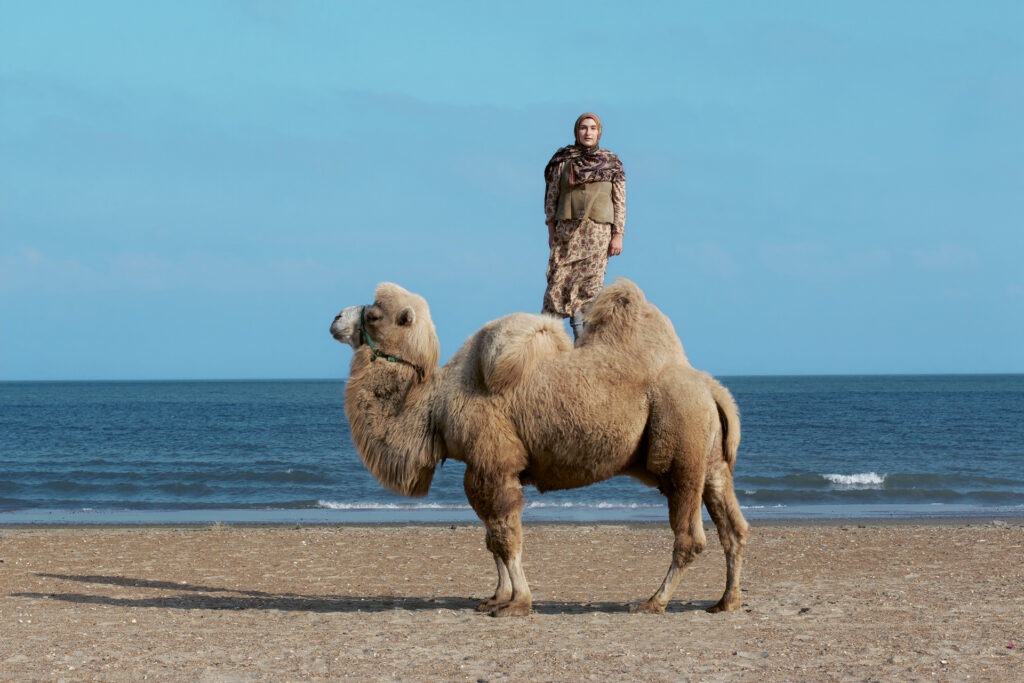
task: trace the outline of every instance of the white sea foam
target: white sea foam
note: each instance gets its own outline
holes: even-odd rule
[[[631,509],[652,508],[661,507],[661,505],[645,504],[640,504],[632,502],[596,501],[594,502],[533,502],[527,503],[524,507],[527,509],[547,509],[560,508],[567,509],[572,508],[593,509]]]
[[[391,503],[359,502],[338,502],[319,500],[317,507],[334,510],[416,510],[420,509],[435,510],[467,510],[471,509],[469,505],[426,503],[399,504]]]
[[[339,502],[323,500],[318,500],[317,506],[324,509],[339,510],[471,510],[469,504],[437,503],[410,503],[406,504],[367,502]],[[530,502],[525,505],[524,509],[637,509],[662,507],[662,505],[640,504],[632,502],[620,502],[601,501],[597,502]]]
[[[880,475],[874,472],[847,475],[841,474],[826,474],[822,476],[833,485],[834,488],[841,489],[881,489],[887,476],[886,474]]]

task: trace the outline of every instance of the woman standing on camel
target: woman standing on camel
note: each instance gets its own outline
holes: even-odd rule
[[[574,126],[575,144],[558,149],[545,168],[545,211],[549,246],[551,250],[547,272],[547,289],[544,296],[543,312],[569,318],[574,335],[577,339],[583,328],[580,313],[601,290],[609,257],[621,254],[625,220],[625,174],[620,160],[615,154],[599,146],[602,129],[601,121],[595,114],[587,112],[578,117]]]

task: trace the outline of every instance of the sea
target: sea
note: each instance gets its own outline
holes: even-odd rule
[[[476,520],[462,490],[464,465],[451,459],[438,468],[428,497],[407,499],[382,488],[365,469],[353,446],[344,412],[344,380],[262,381],[144,381],[0,382],[0,524],[193,524],[444,523]],[[719,378],[734,394],[741,411],[742,437],[735,473],[736,493],[747,519],[854,519],[1024,516],[1024,375],[917,375],[909,376],[740,376]],[[542,494],[527,486],[524,520],[563,522],[667,521],[667,506],[659,492],[625,476],[583,488]]]

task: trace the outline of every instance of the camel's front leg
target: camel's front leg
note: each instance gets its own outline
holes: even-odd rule
[[[494,556],[498,572],[498,585],[494,597],[481,603],[477,609],[496,617],[529,615],[532,605],[532,596],[521,564],[522,534],[520,511],[523,504],[521,485],[516,475],[499,476],[467,466],[464,484],[469,501],[487,527],[486,544]]]
[[[502,538],[496,539],[495,545],[500,549],[495,553],[501,557],[509,577],[511,588],[511,596],[505,602],[495,602],[488,611],[491,616],[499,617],[512,616],[525,616],[530,613],[532,606],[532,596],[521,563],[521,530],[518,512],[514,521],[514,533],[509,519],[496,522],[493,526],[501,529]],[[488,520],[488,528],[492,528],[492,523]],[[489,531],[489,536],[496,536]]]
[[[477,611],[486,612],[490,612],[497,606],[512,600],[512,585],[508,568],[506,564],[499,554],[495,553],[493,554],[498,573],[498,583],[494,595],[490,598],[480,603],[477,607]]]

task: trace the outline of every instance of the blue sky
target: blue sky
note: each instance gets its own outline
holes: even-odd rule
[[[428,297],[446,360],[473,330],[504,313],[541,308],[547,252],[542,212],[542,168],[555,148],[571,142],[571,124],[580,111],[596,111],[606,123],[602,143],[622,157],[629,181],[625,253],[610,262],[608,277],[630,277],[672,318],[694,364],[715,374],[1024,372],[1024,42],[1024,4],[1016,2],[772,2],[508,3],[446,2],[0,2],[0,379],[292,378],[346,376],[351,353],[328,337],[328,325],[340,307],[369,301],[377,281],[392,280]]]

